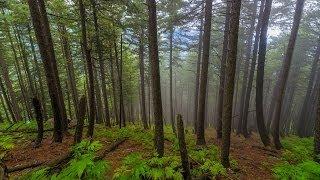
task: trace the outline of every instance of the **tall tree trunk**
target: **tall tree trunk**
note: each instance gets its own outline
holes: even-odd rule
[[[79,0],[79,5],[81,22],[82,42],[86,60],[88,73],[89,79],[88,92],[89,90],[89,123],[87,135],[88,136],[92,138],[93,137],[94,127],[96,112],[95,93],[94,88],[94,82],[93,63],[91,57],[91,53],[88,47],[87,39],[86,26],[86,15],[85,8],[83,2],[83,0]]]
[[[145,94],[145,73],[144,56],[144,30],[142,26],[140,31],[139,46],[139,61],[140,79],[140,98],[141,104],[140,102],[141,110],[141,118],[143,125],[144,129],[148,129],[148,124],[146,114],[146,108],[145,103],[146,99]]]
[[[229,157],[230,141],[231,128],[232,116],[233,96],[234,92],[235,77],[237,54],[238,33],[239,29],[239,22],[241,6],[241,0],[231,0],[230,23],[230,30],[228,48],[228,52],[226,62],[226,81],[223,102],[222,130],[222,140],[221,159],[222,165],[227,168],[230,167]]]
[[[152,90],[154,115],[155,127],[155,133],[154,137],[155,141],[155,145],[159,157],[162,157],[164,153],[164,141],[163,118],[163,112],[162,105],[160,77],[159,60],[158,52],[157,27],[156,4],[156,0],[147,0],[146,2],[148,6],[148,16],[149,14],[148,26],[149,38],[148,36],[149,46],[150,69],[150,71],[152,82]]]
[[[17,100],[16,98],[17,98],[15,91],[13,89],[12,82],[9,76],[8,67],[4,59],[3,54],[4,53],[0,52],[0,65],[2,76],[8,92],[8,94],[11,100],[10,103],[10,107],[12,107],[13,119],[14,122],[20,121],[21,120],[21,116]],[[3,51],[2,48],[3,47],[0,47],[1,48],[0,50]],[[9,107],[9,102],[7,102],[7,103]],[[5,89],[2,90],[5,91]]]
[[[169,28],[169,47],[170,51],[169,60],[169,67],[170,75],[169,73],[170,81],[169,79],[170,89],[170,96],[169,94],[170,100],[170,120],[172,128],[174,134],[176,134],[176,130],[174,120],[173,103],[173,80],[172,76],[173,60],[173,37],[174,29],[172,23]]]
[[[204,126],[205,116],[206,94],[207,89],[208,69],[209,62],[210,44],[211,29],[212,9],[212,0],[206,0],[205,3],[205,19],[204,24],[203,45],[203,53],[201,70],[200,81],[199,93],[198,108],[197,123],[198,121],[197,140],[197,145],[204,145],[205,143],[204,130],[205,132]]]
[[[95,32],[95,42],[96,48],[98,55],[99,65],[100,69],[101,83],[102,92],[104,108],[105,122],[105,123],[107,127],[111,127],[111,125],[109,111],[108,99],[106,85],[107,85],[106,81],[105,68],[105,60],[103,59],[102,44],[100,38],[99,39],[100,35],[98,20],[97,15],[96,4],[96,0],[91,0],[91,2],[93,10],[93,16]]]
[[[252,6],[252,14],[249,31],[248,30],[248,35],[246,41],[246,50],[245,59],[244,72],[242,82],[241,92],[240,103],[240,113],[238,127],[238,133],[242,133],[247,139],[248,135],[247,128],[242,125],[244,125],[243,120],[243,116],[244,104],[247,87],[248,78],[249,72],[249,66],[251,57],[252,45],[253,38],[254,34],[256,17],[257,16],[258,0],[254,0],[254,2]]]
[[[317,47],[313,62],[310,74],[308,79],[309,79],[307,90],[302,108],[298,121],[298,126],[297,132],[300,137],[303,137],[304,135],[303,131],[306,123],[307,121],[306,117],[307,113],[307,109],[309,102],[310,104],[311,93],[313,88],[318,64],[320,57],[320,39],[319,37]]]
[[[257,68],[256,89],[256,113],[258,130],[260,135],[260,137],[264,145],[267,146],[270,144],[270,140],[268,134],[265,124],[264,116],[263,97],[263,90],[264,74],[264,70],[266,55],[267,39],[267,35],[269,20],[270,13],[272,4],[272,0],[266,0],[265,7],[261,24],[261,29],[259,47],[258,65]]]
[[[20,48],[22,57],[23,63],[25,70],[25,74],[27,75],[27,79],[29,84],[29,89],[30,93],[27,93],[32,97],[34,97],[36,95],[36,91],[35,90],[33,81],[31,73],[28,59],[24,45],[23,41],[22,43],[21,30],[17,28],[16,27],[16,31],[18,43]],[[31,102],[31,98],[29,97],[28,96],[28,100],[29,104]]]
[[[5,104],[5,102],[7,106],[12,119],[12,122],[15,122],[15,116],[14,112],[12,108],[12,105],[10,101],[4,86],[3,81],[1,77],[0,75],[0,86],[1,96],[0,94],[2,106],[5,110],[5,111],[8,121],[10,120],[8,115],[7,115],[8,113],[6,111]],[[3,98],[2,96],[3,94]],[[4,101],[3,99],[4,97]]]
[[[34,26],[39,47],[42,59],[43,59],[44,65],[46,71],[47,83],[49,91],[54,117],[54,131],[53,138],[54,142],[62,142],[63,132],[67,131],[67,121],[66,112],[64,104],[58,72],[57,67],[53,44],[48,20],[44,2],[43,0],[28,0],[29,7],[32,20]]]
[[[291,33],[288,45],[285,58],[283,62],[280,78],[279,91],[278,95],[276,99],[275,112],[273,120],[274,121],[273,125],[273,139],[276,149],[281,149],[282,146],[280,140],[279,135],[281,108],[282,108],[283,98],[287,81],[291,64],[297,35],[298,33],[300,22],[303,10],[305,0],[297,0],[293,24],[291,31]]]
[[[318,95],[317,104],[317,112],[315,124],[315,128],[314,132],[315,130],[314,137],[314,158],[316,162],[320,163],[320,157],[319,159],[320,151],[320,95]],[[318,91],[320,92],[320,90],[318,87]]]
[[[70,45],[69,40],[69,35],[64,24],[59,24],[60,37],[64,56],[65,56],[66,62],[67,71],[68,83],[70,87],[72,99],[73,102],[75,115],[76,119],[78,119],[78,117],[79,111],[77,106],[78,104],[78,91],[76,86],[76,82],[74,68],[73,61],[71,53]]]
[[[123,100],[122,83],[122,48],[122,36],[121,34],[120,43],[120,60],[118,56],[117,46],[116,42],[114,42],[115,54],[115,60],[117,72],[118,81],[119,99],[119,127],[121,128],[122,126],[125,127],[125,118],[124,107]]]
[[[200,17],[199,37],[198,51],[197,60],[197,67],[196,74],[195,79],[196,77],[195,83],[195,87],[194,104],[194,114],[193,118],[194,124],[194,131],[196,135],[198,127],[197,129],[198,122],[197,118],[198,106],[199,88],[199,84],[200,84],[199,80],[200,76],[201,60],[202,56],[203,34],[203,14],[205,13],[202,13],[202,15]],[[202,10],[204,6],[203,2],[202,1]]]
[[[103,121],[103,111],[101,96],[101,91],[99,79],[98,76],[99,78],[99,74],[98,72],[94,70],[93,72],[94,74],[94,82],[95,92],[96,108],[96,119],[95,119],[97,124],[101,124]],[[92,67],[94,67],[98,64],[95,63],[95,59],[93,59],[93,64],[96,64]]]
[[[44,88],[43,83],[42,76],[39,65],[38,60],[36,54],[34,43],[33,38],[32,40],[31,29],[30,24],[28,24],[28,29],[29,39],[33,56],[37,76],[38,76],[39,85],[40,89],[41,97],[42,107],[43,113],[43,117],[46,121],[47,117],[47,110],[45,101],[46,103]]]
[[[116,92],[115,79],[114,75],[113,60],[112,51],[110,50],[109,54],[110,54],[109,62],[110,64],[110,73],[112,89],[113,97],[113,110],[116,123],[119,124],[119,117],[118,112],[117,99]],[[111,47],[109,48],[111,49]]]
[[[217,138],[220,139],[222,138],[222,122],[223,102],[224,87],[225,81],[225,68],[226,60],[228,49],[227,50],[229,37],[230,15],[230,3],[228,0],[226,1],[227,5],[226,10],[226,15],[224,25],[224,32],[223,49],[220,67],[220,78],[219,91],[219,95],[217,108]]]

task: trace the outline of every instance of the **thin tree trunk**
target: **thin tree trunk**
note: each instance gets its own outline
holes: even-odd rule
[[[87,39],[86,26],[86,15],[85,8],[83,2],[83,0],[79,0],[79,5],[81,22],[82,42],[86,60],[88,73],[89,79],[88,92],[89,90],[89,123],[87,135],[88,136],[92,138],[93,136],[95,120],[96,112],[95,94],[94,87],[94,82],[93,63],[91,57],[91,53],[88,47]]]
[[[78,104],[78,91],[77,91],[75,75],[73,61],[71,54],[71,52],[69,40],[69,35],[64,24],[59,24],[60,37],[64,56],[65,56],[66,61],[67,73],[68,80],[71,92],[72,100],[73,101],[75,116],[77,120],[79,111],[77,106]]]
[[[141,104],[140,102],[141,110],[141,118],[143,125],[144,129],[148,129],[148,124],[146,114],[145,98],[146,100],[145,93],[145,75],[144,58],[144,30],[142,26],[140,31],[139,48],[139,55],[140,63],[139,61],[140,77],[140,98]]]
[[[308,105],[310,102],[311,94],[313,87],[317,69],[318,64],[320,57],[320,38],[319,38],[317,47],[311,70],[308,80],[309,80],[307,90],[302,108],[298,121],[298,127],[297,132],[300,137],[303,137],[304,135],[303,131],[306,123],[307,121],[306,117],[307,113],[307,109]]]
[[[105,68],[105,60],[103,59],[102,44],[99,37],[100,37],[99,25],[98,22],[96,6],[96,0],[91,0],[91,2],[93,9],[93,16],[95,32],[95,42],[96,48],[98,55],[99,64],[100,70],[101,82],[102,94],[104,107],[105,123],[107,127],[111,127],[110,117],[107,92],[106,85],[107,85],[106,81]]]
[[[281,111],[285,89],[288,77],[293,55],[296,39],[298,32],[301,18],[303,10],[305,0],[297,0],[293,24],[291,31],[291,33],[288,45],[285,58],[283,62],[280,78],[279,91],[278,95],[276,99],[275,112],[273,120],[274,121],[273,125],[273,139],[276,149],[281,149],[282,145],[281,144],[279,135],[280,127],[280,119]]]
[[[174,134],[176,134],[176,132],[174,120],[173,103],[173,81],[172,77],[173,59],[173,37],[174,29],[172,23],[169,28],[169,47],[170,51],[169,60],[169,67],[170,75],[169,73],[170,81],[169,79],[170,89],[170,96],[169,94],[170,100],[170,120],[172,128]],[[175,87],[175,91],[176,89],[178,87]]]
[[[260,137],[264,145],[267,146],[270,144],[270,140],[268,134],[265,124],[264,114],[263,99],[263,91],[264,73],[265,61],[266,57],[267,35],[269,20],[270,13],[272,4],[272,0],[266,0],[265,7],[261,24],[260,40],[259,45],[259,49],[258,64],[257,68],[256,89],[256,108],[257,124]]]
[[[228,44],[229,35],[230,13],[230,2],[227,0],[226,15],[224,25],[224,32],[223,49],[220,67],[220,78],[219,91],[219,95],[217,109],[217,138],[220,139],[222,138],[222,123],[223,103],[224,86],[225,82],[225,68],[226,60],[228,49],[227,50]]]
[[[221,162],[223,166],[227,168],[230,167],[229,157],[230,141],[231,128],[232,116],[233,96],[234,92],[234,85],[237,57],[237,49],[239,25],[240,14],[241,4],[241,0],[231,0],[230,23],[230,30],[228,48],[228,52],[226,62],[226,81],[223,101],[223,105],[222,128],[222,141],[221,158]]]
[[[46,121],[47,117],[47,110],[45,101],[46,102],[44,89],[42,76],[39,65],[38,60],[36,54],[33,38],[32,40],[31,29],[31,28],[29,24],[28,25],[28,31],[30,43],[33,56],[36,71],[38,78],[40,88],[41,98],[42,105],[43,111],[43,117]]]
[[[156,5],[156,1],[154,0],[147,0],[146,2],[148,6],[148,13],[149,17],[148,22],[148,26],[149,38],[148,36],[149,44],[149,49],[150,67],[150,71],[152,82],[152,90],[154,115],[155,127],[155,132],[154,136],[155,142],[155,146],[159,157],[163,157],[164,153],[164,141],[163,118],[163,113],[161,95],[160,73],[159,64],[158,48],[157,31],[157,24]]]
[[[202,62],[200,80],[199,94],[198,107],[198,111],[197,120],[198,124],[197,137],[197,145],[204,145],[205,143],[204,130],[205,113],[206,97],[207,86],[208,72],[209,59],[210,47],[211,25],[212,13],[212,0],[206,0],[205,9],[204,33],[203,36],[203,51]]]
[[[244,125],[243,120],[243,114],[245,97],[247,88],[247,84],[249,72],[249,67],[251,55],[252,45],[253,38],[254,34],[256,17],[257,16],[258,0],[254,0],[253,7],[253,11],[251,19],[250,26],[246,42],[246,50],[245,59],[244,72],[242,82],[241,92],[240,103],[240,113],[238,127],[238,133],[242,133],[247,139],[248,135],[247,128],[242,125]]]

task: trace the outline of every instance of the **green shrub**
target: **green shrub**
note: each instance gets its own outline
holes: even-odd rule
[[[277,179],[320,179],[320,164],[313,161],[313,138],[300,138],[295,136],[291,136],[284,139],[282,142],[284,149],[282,155],[281,162],[275,166],[272,170],[274,175]]]
[[[133,153],[125,158],[123,161],[123,165],[118,169],[116,171],[113,178],[116,179],[128,179],[137,180],[146,178],[155,179],[183,179],[180,159],[179,156],[168,156],[160,158],[156,156],[149,159],[144,159],[141,153]]]

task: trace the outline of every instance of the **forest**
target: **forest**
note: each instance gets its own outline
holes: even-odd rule
[[[14,179],[31,180],[85,180],[108,179],[120,180],[209,179],[245,179],[320,180],[320,0],[0,0],[0,180]]]

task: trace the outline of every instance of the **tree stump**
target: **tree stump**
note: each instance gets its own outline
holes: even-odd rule
[[[178,135],[179,145],[181,160],[183,169],[183,173],[184,179],[188,179],[187,180],[191,179],[190,168],[189,162],[188,159],[188,154],[186,146],[184,130],[184,127],[182,117],[179,113],[176,117],[177,123]]]

